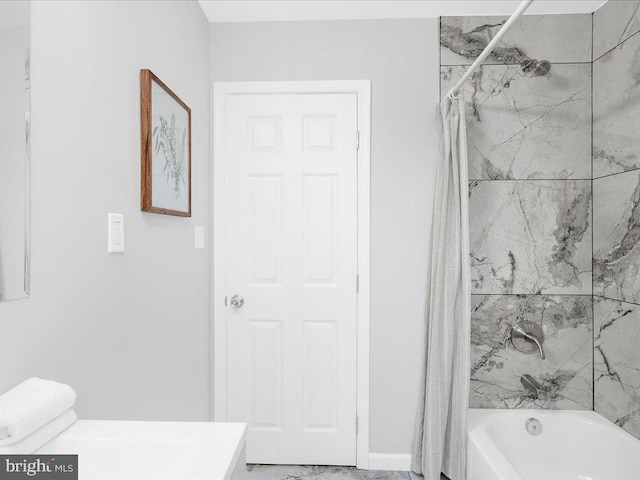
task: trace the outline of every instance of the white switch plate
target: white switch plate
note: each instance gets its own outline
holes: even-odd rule
[[[122,214],[108,213],[108,253],[119,253],[124,252],[124,217]]]
[[[205,233],[204,226],[195,225],[194,230],[194,248],[197,249],[204,249],[205,247]]]

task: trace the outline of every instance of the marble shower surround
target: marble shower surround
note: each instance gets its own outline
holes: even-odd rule
[[[472,265],[472,329],[471,406],[493,408],[592,408],[640,439],[640,182],[640,0],[608,2],[593,15],[522,17],[488,62],[462,90],[467,101],[470,177],[470,226]],[[445,94],[505,21],[506,17],[450,17],[441,19],[441,87]],[[511,325],[523,318],[540,323],[545,333],[546,360],[516,352],[509,340]],[[520,76],[516,64],[528,57],[552,61],[549,77],[531,78]],[[542,384],[542,394],[538,400],[527,395],[519,381],[523,374],[531,375]]]
[[[469,203],[472,294],[591,294],[591,182],[583,180],[544,181],[485,181],[471,182]]]
[[[595,390],[594,409],[601,414],[634,436],[640,437],[640,306],[619,301],[595,297],[594,309],[594,378]]]
[[[472,353],[470,406],[474,408],[534,408],[557,409],[591,409],[593,400],[592,381],[592,309],[591,296],[511,295],[472,295]],[[514,349],[510,341],[511,327],[521,320],[533,321],[541,326],[545,335],[544,345],[546,356],[544,360],[533,354],[526,355]],[[534,398],[523,389],[519,379],[526,374],[533,376],[542,385],[542,392],[539,398]]]
[[[593,180],[594,203],[593,268],[593,281],[594,295],[640,304],[640,171],[633,171]]]
[[[547,77],[525,77],[519,65],[491,65],[481,67],[464,86],[461,92],[467,102],[467,118],[469,179],[591,179],[591,144],[585,141],[591,134],[591,64],[555,64]],[[449,66],[441,68],[441,90],[445,95],[466,72],[467,66]],[[486,126],[500,126],[490,129]]]
[[[640,35],[634,35],[595,61],[593,65],[593,113],[594,117],[593,142],[593,174],[595,178],[640,168],[640,136],[637,131],[640,120],[640,85],[638,81],[640,77]]]
[[[524,15],[513,26],[484,64],[509,64],[518,63],[525,58],[545,59],[553,63],[582,62],[591,62],[591,15]],[[499,30],[509,16],[455,16],[453,17],[441,17],[441,65],[470,65]]]
[[[594,314],[594,409],[631,434],[640,439],[640,301],[640,129],[640,0],[628,1],[609,1],[594,14],[593,110],[594,116],[593,138],[594,254],[593,262]]]
[[[640,30],[640,0],[632,0],[630,1],[618,0],[607,2],[595,12],[593,19],[593,59],[595,60]]]
[[[591,126],[591,15],[549,15],[545,16],[523,16],[505,37],[494,54],[461,90],[467,102],[467,133],[469,141],[470,215],[470,242],[472,269],[472,362],[470,403],[472,407],[497,408],[591,409],[593,405],[593,325],[591,268],[592,264]],[[446,94],[504,23],[508,17],[442,17],[441,22],[441,94]],[[517,352],[510,343],[510,331],[514,323],[525,318],[540,324],[545,334],[546,360]],[[543,77],[527,77],[522,74],[519,63],[528,58],[551,61],[551,73]],[[533,398],[523,388],[519,378],[526,374],[533,376],[543,387],[539,398]]]

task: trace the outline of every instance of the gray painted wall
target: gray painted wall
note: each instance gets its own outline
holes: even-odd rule
[[[32,17],[33,297],[0,305],[0,392],[35,374],[73,384],[79,392],[78,413],[84,418],[204,420],[208,417],[209,394],[208,345],[209,251],[193,251],[193,225],[208,225],[209,74],[214,81],[371,79],[373,83],[372,211],[371,451],[406,454],[411,448],[423,350],[424,299],[436,145],[435,106],[438,88],[437,20],[394,20],[231,24],[208,24],[196,2],[33,2]],[[184,99],[193,109],[194,216],[191,220],[139,213],[139,68],[150,67]],[[638,152],[626,152],[621,162],[606,163],[607,129],[617,128],[607,110],[620,111],[608,101],[605,79],[599,83],[599,72],[617,72],[619,81],[636,77],[624,69],[634,63],[617,58],[636,49],[638,25],[635,2],[611,2],[594,16],[594,167],[595,237],[606,234],[606,218],[619,218],[606,205],[629,205],[620,215],[625,226],[637,203],[637,163],[623,164]],[[596,282],[596,308],[596,409],[639,436],[635,411],[626,411],[637,391],[621,391],[602,366],[608,346],[620,356],[618,376],[631,375],[625,384],[637,384],[637,295],[632,285],[610,295]],[[488,302],[476,294],[476,319],[494,328],[495,318],[511,320],[514,309],[554,312],[563,320],[556,325],[558,332],[590,323],[590,310],[579,305],[590,292],[581,290],[570,297],[510,292]],[[560,20],[573,43],[563,42],[563,58],[549,58],[556,50],[530,52],[555,63],[551,81],[569,79],[564,85],[580,87],[582,78],[572,77],[564,62],[590,63],[589,41],[579,19],[539,18],[541,22]],[[106,212],[125,213],[127,250],[123,256],[106,254]],[[564,173],[543,169],[543,182],[580,182],[584,157],[548,157],[550,168],[567,162]],[[493,196],[505,183],[519,181],[526,191],[535,176],[523,169],[490,192]],[[447,54],[442,64],[454,69],[471,61]],[[626,124],[637,124],[634,103],[627,101]],[[636,244],[630,245],[627,265],[635,269]],[[615,321],[618,328],[604,333],[598,329]],[[625,283],[624,272],[618,272],[613,283]],[[638,139],[632,137],[618,147],[626,148]],[[478,181],[499,180],[479,174]],[[564,408],[562,403],[552,402],[546,406]]]
[[[0,2],[0,85],[0,159],[0,300],[18,299],[27,296],[28,284],[27,268],[25,268],[27,249],[25,245],[25,237],[28,233],[26,216],[27,212],[25,177],[28,169],[25,135],[26,130],[25,113],[28,108],[28,93],[25,87],[25,63],[27,56],[29,37],[29,2]]]
[[[386,453],[409,453],[411,449],[423,355],[424,305],[427,271],[427,259],[437,147],[435,106],[438,100],[438,25],[436,19],[407,20],[210,24],[210,50],[211,81],[323,80],[371,79],[372,84],[371,207],[371,373],[370,451]]]
[[[0,392],[34,374],[68,383],[78,389],[78,413],[81,418],[207,420],[209,395],[208,340],[209,250],[193,250],[193,225],[208,225],[209,92],[208,77],[208,24],[197,2],[45,2],[32,3],[32,201],[33,219],[32,298],[0,304]],[[150,68],[193,108],[193,219],[183,219],[139,212],[140,159],[139,68]],[[123,255],[107,255],[107,212],[125,213],[126,251]]]

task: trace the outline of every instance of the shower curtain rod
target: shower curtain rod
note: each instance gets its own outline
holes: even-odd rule
[[[512,26],[527,9],[534,0],[524,0],[489,43],[473,63],[454,87],[448,92],[447,97],[455,96],[464,84],[480,66],[485,59],[491,54],[496,45]]]

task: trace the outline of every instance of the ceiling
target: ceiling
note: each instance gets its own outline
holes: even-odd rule
[[[422,18],[455,15],[510,15],[520,3],[520,0],[477,1],[435,0],[198,0],[209,22],[301,21],[357,19],[410,18]],[[592,13],[606,1],[602,0],[537,0],[527,9],[527,14]]]

